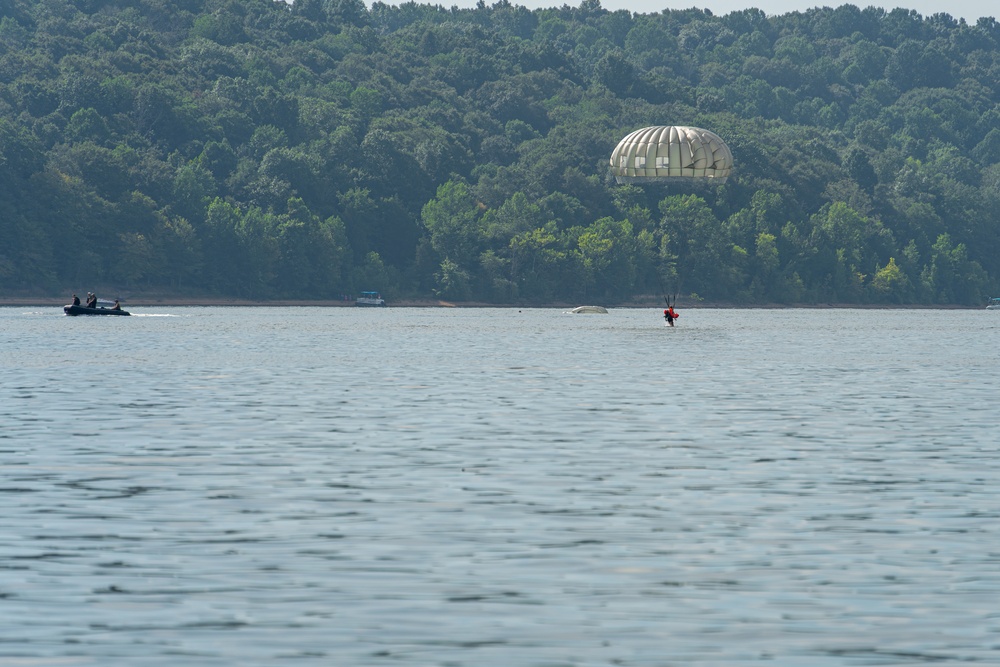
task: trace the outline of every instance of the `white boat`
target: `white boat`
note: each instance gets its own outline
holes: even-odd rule
[[[988,310],[1000,310],[1000,297],[995,297],[990,299],[986,308]]]
[[[385,301],[381,297],[379,293],[374,291],[361,291],[361,296],[356,299],[356,306],[371,307],[385,307],[386,305]]]
[[[607,309],[603,307],[599,306],[580,306],[571,310],[570,312],[576,314],[607,314]]]

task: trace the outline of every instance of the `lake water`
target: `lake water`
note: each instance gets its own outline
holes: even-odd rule
[[[613,310],[607,315],[570,315],[554,309],[132,308],[133,318],[65,317],[58,308],[6,307],[0,318],[0,665],[114,665],[575,666],[685,667],[1000,664],[1000,312],[979,311],[686,309],[671,330],[656,309]]]

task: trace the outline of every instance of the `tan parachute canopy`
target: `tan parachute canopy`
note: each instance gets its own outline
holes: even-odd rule
[[[729,148],[719,136],[705,129],[682,126],[653,126],[634,131],[622,139],[611,154],[610,165],[618,183],[667,181],[680,178],[713,179],[712,183],[724,183],[732,171],[733,158]]]

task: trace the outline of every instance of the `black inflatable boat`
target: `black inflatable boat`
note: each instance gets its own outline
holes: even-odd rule
[[[127,316],[131,315],[128,311],[102,307],[92,308],[79,305],[66,305],[63,312],[67,315],[106,315]]]

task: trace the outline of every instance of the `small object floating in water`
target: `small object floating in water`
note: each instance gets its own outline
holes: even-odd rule
[[[570,312],[576,314],[607,314],[607,309],[603,307],[599,306],[580,306],[571,310]]]

